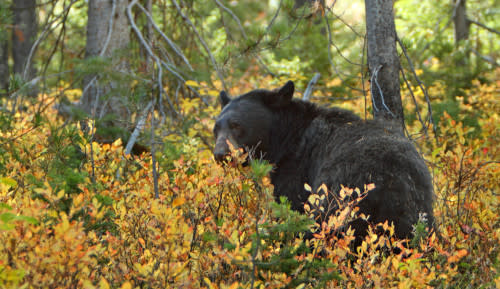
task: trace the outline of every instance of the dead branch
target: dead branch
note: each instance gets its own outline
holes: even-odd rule
[[[145,124],[147,116],[148,116],[154,102],[150,101],[149,101],[146,107],[140,117],[134,130],[129,139],[125,148],[125,155],[129,155],[131,152],[134,145],[137,140],[137,139]]]
[[[401,40],[396,33],[396,39],[401,48],[410,67],[410,70],[413,75],[417,81],[421,90],[424,94],[427,105],[428,113],[428,117],[429,125],[433,125],[432,126],[434,133],[434,135],[437,136],[436,126],[435,126],[432,114],[432,110],[430,98],[424,84],[423,83],[418,76],[415,70],[412,62],[409,56],[408,55],[405,47]]]
[[[498,35],[500,35],[500,31],[497,30],[493,28],[487,26],[477,21],[469,19],[467,19],[469,23],[475,24],[476,25],[489,31]]]
[[[179,14],[182,18],[192,29],[195,34],[207,53],[214,68],[223,87],[223,89],[227,91],[227,86],[226,86],[224,78],[216,61],[210,49],[198,31],[195,26],[187,16],[183,13],[181,8],[177,2],[176,0],[171,0],[172,2],[175,6]]]
[[[186,56],[184,55],[180,49],[169,37],[165,35],[161,29],[160,29],[152,18],[149,12],[139,3],[135,5],[140,8],[148,19],[148,23],[151,23],[155,29],[162,37],[176,54],[181,58],[191,71],[193,71],[194,70]]]
[[[305,91],[302,99],[308,101],[310,98],[311,97],[314,86],[317,82],[321,75],[320,73],[316,73],[313,77],[308,84],[308,85]]]

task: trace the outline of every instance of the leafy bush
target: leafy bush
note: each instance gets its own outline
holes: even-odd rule
[[[200,99],[185,100],[181,105],[185,117],[182,130],[164,137],[164,148],[157,156],[159,163],[159,198],[154,198],[151,155],[125,156],[121,140],[110,144],[89,143],[89,138],[76,125],[64,124],[50,108],[41,115],[41,121],[34,122],[35,108],[28,102],[24,112],[9,116],[0,131],[3,141],[0,153],[3,167],[0,185],[0,270],[1,287],[41,287],[130,288],[134,287],[249,288],[317,287],[338,288],[499,288],[499,253],[498,194],[499,164],[498,110],[494,98],[495,87],[475,82],[468,97],[477,101],[459,104],[458,120],[444,112],[439,121],[440,135],[419,139],[417,144],[429,161],[435,181],[437,233],[427,232],[421,224],[416,224],[414,240],[395,240],[391,224],[373,224],[359,248],[352,248],[353,232],[345,224],[357,216],[356,201],[347,198],[355,192],[362,198],[361,192],[344,188],[336,202],[339,210],[328,220],[317,218],[333,196],[313,192],[304,215],[290,210],[285,200],[275,204],[269,177],[270,164],[252,160],[249,166],[239,165],[245,156],[228,166],[220,166],[213,161],[211,151],[211,128],[216,108],[203,106]],[[459,118],[472,110],[480,110],[476,117],[480,130],[463,125]],[[408,126],[410,133],[420,130],[419,123]],[[51,102],[46,96],[38,102]],[[442,89],[435,85],[430,90]]]

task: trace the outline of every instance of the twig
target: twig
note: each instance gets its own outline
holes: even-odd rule
[[[139,3],[135,4],[141,9],[148,19],[148,22],[151,23],[156,30],[165,40],[169,45],[174,52],[181,58],[191,71],[193,71],[194,70],[186,57],[182,52],[178,46],[168,37],[164,34],[162,30],[158,27],[156,23],[152,18],[152,17],[148,11]]]
[[[306,12],[306,5],[304,5],[304,8],[302,10],[302,14],[297,22],[295,26],[290,33],[286,36],[280,39],[280,42],[286,41],[286,40],[290,39],[293,34],[294,34],[298,27],[301,21],[305,18]]]
[[[242,35],[245,40],[248,40],[248,38],[239,18],[228,8],[222,4],[219,0],[214,0],[218,6],[229,14],[237,24],[238,27]],[[266,70],[269,75],[275,76],[275,74],[266,66],[261,57],[257,53],[256,58],[260,65]]]
[[[138,0],[134,0],[127,6],[127,15],[132,28],[136,34],[139,40],[145,49],[148,54],[153,58],[157,65],[158,72],[158,76],[161,77],[162,75],[162,63],[165,63],[165,65],[170,72],[182,79],[182,77],[173,70],[169,68],[169,65],[159,59],[157,55],[153,53],[153,52],[149,44],[145,40],[142,34],[136,24],[132,16],[131,10],[133,6],[137,5]],[[158,85],[158,89],[160,93],[160,97],[163,91],[162,78],[157,79]],[[166,98],[173,112],[177,116],[178,114],[170,100],[170,99]],[[156,102],[155,105],[156,107]]]
[[[423,83],[418,76],[415,70],[412,62],[410,58],[407,53],[406,49],[401,40],[396,33],[396,39],[401,48],[410,67],[410,69],[413,75],[417,81],[421,90],[424,94],[427,105],[428,113],[428,119],[430,123],[432,126],[435,137],[437,138],[437,133],[436,128],[432,114],[432,110],[430,98],[424,84]]]
[[[138,0],[133,0],[127,7],[127,14],[130,23],[137,36],[146,50],[153,59],[155,60],[158,72],[157,78],[158,94],[158,98],[162,98],[163,87],[162,84],[162,67],[160,59],[153,53],[149,45],[144,39],[142,34],[136,25],[132,16],[131,10],[134,5],[136,5]],[[155,155],[156,153],[154,137],[155,133],[155,125],[154,108],[156,105],[156,99],[154,93],[152,93],[152,103],[153,111],[151,121],[151,147],[152,165],[152,169],[154,188],[155,198],[158,199],[159,198],[158,177],[156,157]]]
[[[401,65],[400,69],[402,76],[409,91],[415,106],[415,110],[418,118],[421,124],[424,131],[425,135],[427,135],[427,126],[423,120],[422,121],[421,115],[419,109],[418,103],[411,87],[411,85],[406,77],[404,70]]]
[[[280,12],[283,0],[279,0],[281,1],[279,2],[277,10],[270,22],[266,28],[266,33],[264,34],[268,34],[269,31]]]
[[[155,199],[159,199],[158,173],[157,168],[156,154],[155,137],[154,139],[155,133],[155,123],[154,108],[153,111],[151,119],[151,148],[152,168],[153,180],[153,184],[155,195]],[[154,95],[154,93],[152,93],[153,103],[153,108],[156,103],[156,99]],[[161,79],[161,74],[162,70],[160,69],[158,70],[159,76],[158,74],[158,79]],[[161,98],[161,89],[159,89],[159,98]]]
[[[475,49],[472,48],[469,50],[485,61],[495,66],[500,66],[500,64],[495,61],[496,60],[491,57],[487,56],[480,53]]]
[[[53,30],[57,28],[61,23],[57,25],[51,25],[54,23],[66,13],[72,6],[77,0],[71,0],[70,4],[52,21],[51,22],[46,24],[44,29],[40,35],[36,40],[32,46],[29,53],[27,58],[26,59],[25,67],[23,73],[23,79],[26,79],[28,76],[28,70],[30,66],[31,60],[34,54],[40,43],[45,37],[49,30]]]
[[[258,219],[259,221],[258,215],[261,215],[259,214],[258,214],[255,219],[255,227],[256,233],[255,231],[256,238],[255,243],[256,241],[256,245],[254,250],[252,253],[251,257],[252,267],[251,286],[250,288],[254,288],[254,284],[256,275],[257,274],[256,257],[259,250],[260,240],[260,238],[258,230],[259,230],[258,225]]]
[[[330,12],[331,13],[346,26],[359,37],[365,37],[362,35],[357,31],[349,24],[343,19],[340,16],[333,12],[333,4],[330,8],[329,6],[328,9]]]
[[[308,101],[310,98],[311,97],[314,86],[317,82],[321,75],[320,73],[316,73],[313,77],[308,84],[308,85],[305,91],[302,99]]]
[[[454,6],[452,12],[452,17],[450,17],[442,29],[439,29],[439,25],[443,17],[440,17],[436,24],[436,27],[433,32],[433,35],[438,35],[440,34],[450,26],[456,14],[456,12],[459,2],[456,2]],[[427,50],[437,38],[438,37],[434,37],[431,41],[428,41],[426,45],[416,54],[419,55],[423,54],[423,52]]]
[[[327,16],[325,15],[324,17],[327,29],[328,35],[328,50],[327,48],[328,55],[328,59],[330,63],[330,64],[334,69],[336,73],[341,80],[343,84],[344,84],[352,90],[361,92],[362,91],[358,88],[353,87],[347,84],[342,77],[343,73],[340,73],[336,65],[333,63],[331,50],[331,46],[333,42],[332,39],[332,35],[329,21]]]
[[[365,74],[363,70],[365,68],[365,64],[364,62],[365,58],[366,44],[367,44],[366,33],[363,39],[362,59],[362,64],[360,69],[361,74],[361,78],[362,88],[364,99],[364,118],[366,121],[367,117],[367,96],[365,86],[365,81],[364,76]]]
[[[176,0],[171,0],[172,2],[175,6],[179,14],[182,18],[192,29],[195,34],[207,53],[214,68],[223,87],[223,89],[227,91],[227,86],[226,86],[224,78],[210,49],[206,43],[205,42],[203,38],[199,33],[195,26],[187,16],[182,12],[181,8],[177,2]]]
[[[96,179],[95,181],[95,163],[94,159],[93,142],[95,127],[95,121],[92,121],[91,124],[90,130],[91,135],[89,140],[90,144],[90,156],[92,173],[91,174],[91,180],[95,190]]]
[[[467,19],[469,23],[471,23],[483,28],[493,33],[500,35],[500,31],[497,30],[493,28],[487,26],[477,21],[469,19]]]
[[[246,41],[247,38],[247,36],[246,34],[239,18],[228,8],[222,4],[219,0],[214,0],[219,7],[225,11],[234,19],[237,24],[238,27],[241,32],[243,37]]]

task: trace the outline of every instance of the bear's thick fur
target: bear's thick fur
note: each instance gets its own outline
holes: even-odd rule
[[[337,108],[324,109],[312,103],[292,98],[294,90],[294,83],[290,81],[278,90],[253,90],[232,100],[222,91],[220,97],[223,109],[216,121],[214,132],[216,139],[214,157],[221,162],[229,152],[227,141],[236,147],[240,147],[253,152],[256,157],[261,157],[274,164],[271,179],[276,197],[285,196],[290,200],[293,209],[302,212],[310,193],[304,190],[304,183],[310,184],[314,192],[323,182],[333,193],[338,193],[341,185],[352,188],[357,187],[363,190],[365,184],[374,183],[375,187],[359,205],[360,212],[370,216],[370,222],[375,224],[387,220],[395,224],[395,233],[398,238],[411,238],[412,226],[419,220],[419,213],[426,213],[429,226],[433,224],[433,188],[431,178],[426,164],[410,141],[385,123],[373,120],[365,121],[349,111]],[[366,233],[367,224],[363,221],[358,220],[350,224],[355,228],[358,237]]]

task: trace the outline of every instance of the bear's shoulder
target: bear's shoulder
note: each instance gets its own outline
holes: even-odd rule
[[[346,123],[362,121],[360,117],[351,111],[344,109],[336,107],[331,107],[329,108],[323,107],[311,102],[298,99],[294,99],[292,102],[292,106],[296,108],[291,110],[297,109],[301,110],[307,114],[318,118],[327,123],[332,123],[339,124]]]

